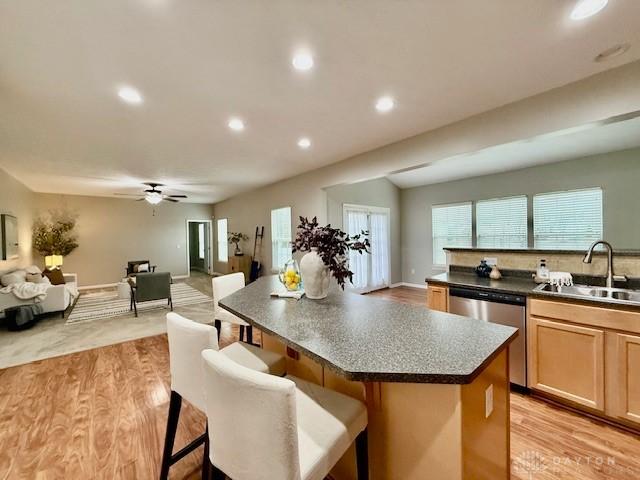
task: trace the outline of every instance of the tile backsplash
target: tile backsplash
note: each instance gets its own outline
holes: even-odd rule
[[[607,255],[602,253],[594,254],[591,265],[582,262],[584,254],[554,252],[550,253],[528,252],[524,250],[520,252],[497,252],[493,250],[484,251],[477,249],[473,251],[448,251],[448,265],[454,265],[470,267],[476,267],[484,257],[497,258],[498,268],[525,270],[535,270],[541,257],[546,259],[548,268],[552,271],[564,271],[576,274],[599,276],[606,276],[607,266]],[[629,277],[640,277],[640,252],[637,256],[629,254],[614,256],[614,272],[619,275],[625,275]]]

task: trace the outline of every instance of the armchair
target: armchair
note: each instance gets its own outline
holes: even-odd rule
[[[156,300],[167,299],[167,304],[173,312],[173,307],[171,293],[171,274],[168,272],[159,272],[157,273],[138,273],[135,278],[130,278],[129,282],[131,289],[131,295],[130,310],[134,310],[136,318],[138,316],[137,305],[138,303]]]
[[[147,272],[154,273],[156,268],[156,265],[151,265],[149,260],[136,260],[134,261],[128,261],[126,269],[126,277],[135,277],[139,273],[138,270],[139,266],[145,264],[150,265]],[[142,273],[144,272],[139,272]]]

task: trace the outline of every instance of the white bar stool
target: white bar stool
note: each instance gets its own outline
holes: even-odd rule
[[[161,480],[167,479],[170,466],[178,461],[201,445],[205,444],[205,456],[203,464],[203,478],[208,478],[208,437],[206,432],[194,440],[175,454],[172,453],[183,398],[204,413],[206,409],[202,384],[201,352],[206,349],[219,350],[215,327],[192,321],[175,313],[167,313],[167,330],[169,345],[171,380],[171,392],[168,419],[160,475]],[[286,359],[282,356],[245,343],[236,342],[220,350],[225,355],[247,368],[254,369],[263,373],[281,376],[286,374]]]
[[[215,320],[214,324],[218,332],[218,341],[220,337],[221,322],[227,322],[233,324],[238,325],[240,330],[239,339],[243,341],[245,326],[247,330],[246,343],[253,344],[253,335],[252,326],[242,319],[228,311],[219,307],[219,300],[245,287],[245,278],[242,272],[237,273],[229,274],[212,278],[212,285],[214,302],[215,316]]]
[[[211,447],[209,456],[216,478],[224,478],[225,474],[234,480],[323,480],[355,440],[356,446],[358,480],[368,480],[367,409],[361,401],[291,376],[279,378],[251,370],[236,363],[215,350],[202,351],[206,410]]]

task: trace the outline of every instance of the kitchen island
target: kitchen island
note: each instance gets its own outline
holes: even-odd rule
[[[428,309],[340,291],[336,286],[324,300],[273,298],[269,293],[284,290],[276,276],[262,278],[220,301],[220,306],[244,319],[263,332],[263,347],[287,356],[287,372],[362,400],[369,406],[369,458],[371,479],[496,479],[509,477],[509,395],[507,346],[515,337],[516,329]],[[353,452],[349,451],[331,474],[337,479],[355,478]]]

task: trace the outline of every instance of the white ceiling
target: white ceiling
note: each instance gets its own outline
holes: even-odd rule
[[[574,0],[402,0],[329,0],[310,2],[295,0],[74,0],[58,1],[18,0],[0,2],[0,166],[38,192],[105,195],[138,192],[142,181],[160,181],[188,194],[191,201],[211,202],[355,155],[640,58],[640,1],[614,1],[599,15],[578,23],[567,20]],[[303,46],[313,51],[316,67],[304,74],[291,69],[292,52]],[[122,82],[139,88],[146,101],[137,107],[120,103],[114,90]],[[632,43],[631,51],[604,64],[591,61],[597,53],[621,41]],[[398,108],[383,116],[374,111],[375,98],[384,94],[395,96]],[[242,116],[248,126],[243,133],[230,132],[226,124],[231,115]],[[295,143],[303,134],[312,138],[312,148],[302,152]]]
[[[521,169],[537,165],[562,161],[633,148],[640,147],[640,116],[633,119],[606,124],[591,124],[515,142],[496,146],[475,152],[448,158],[426,165],[388,175],[389,180],[401,188],[408,188]]]

